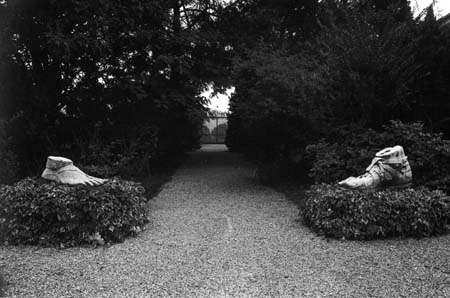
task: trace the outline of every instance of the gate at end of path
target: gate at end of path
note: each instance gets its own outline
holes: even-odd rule
[[[207,118],[204,122],[202,129],[201,144],[224,144],[226,135],[227,125],[227,116],[213,116]]]

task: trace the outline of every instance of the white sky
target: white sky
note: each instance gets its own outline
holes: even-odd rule
[[[436,0],[435,3],[435,11],[436,15],[440,17],[443,16],[447,15],[450,11],[450,0]],[[415,15],[419,13],[433,2],[433,0],[410,0],[410,5],[414,11]]]
[[[226,94],[219,94],[213,97],[212,98],[212,94],[213,90],[210,88],[202,93],[201,95],[206,97],[210,99],[210,104],[207,106],[211,109],[213,109],[224,112],[227,112],[229,108],[229,98],[234,91],[234,87],[232,88],[227,89]]]

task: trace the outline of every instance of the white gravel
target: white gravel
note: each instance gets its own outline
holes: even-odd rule
[[[208,146],[192,154],[185,166],[177,171],[171,182],[167,183],[161,193],[150,202],[151,222],[143,233],[120,244],[102,248],[88,247],[65,249],[26,247],[0,247],[0,268],[8,282],[6,297],[189,297],[423,297],[450,297],[450,236],[417,240],[413,239],[397,239],[367,242],[331,241],[317,236],[299,222],[297,208],[281,194],[258,184],[253,167],[240,160],[239,156],[226,152],[222,146]]]

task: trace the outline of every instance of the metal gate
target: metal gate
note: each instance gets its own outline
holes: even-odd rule
[[[225,143],[226,132],[227,128],[227,116],[213,116],[206,119],[203,125],[202,129],[201,144],[221,144]]]

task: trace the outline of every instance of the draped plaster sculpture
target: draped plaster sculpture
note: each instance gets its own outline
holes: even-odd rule
[[[71,185],[82,185],[97,186],[105,183],[108,179],[103,179],[90,176],[85,173],[73,164],[72,160],[63,157],[49,156],[46,163],[46,167],[42,174],[42,178],[64,184]]]
[[[364,174],[357,177],[350,177],[338,183],[342,187],[350,189],[364,189],[387,188],[402,188],[407,187],[411,184],[412,178],[412,172],[407,157],[404,153],[403,147],[398,145],[394,147],[389,147],[377,152],[374,158]]]

